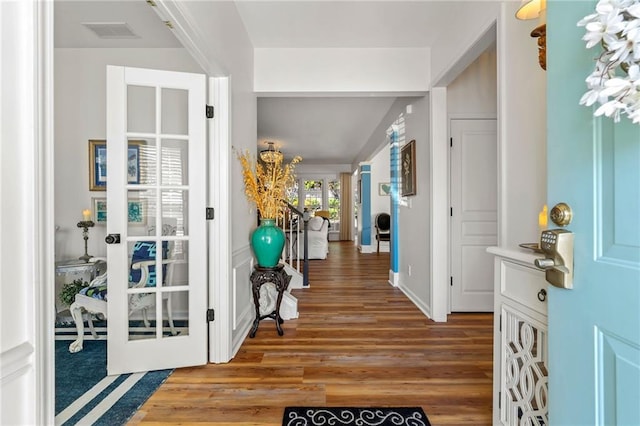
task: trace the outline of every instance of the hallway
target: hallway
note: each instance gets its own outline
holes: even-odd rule
[[[351,242],[331,242],[328,259],[310,261],[310,288],[291,291],[299,300],[300,318],[283,323],[284,337],[279,337],[272,322],[263,320],[254,339],[246,339],[236,357],[228,364],[177,369],[136,414],[129,424],[150,423],[158,424],[181,423],[280,425],[284,407],[297,405],[334,406],[422,406],[434,426],[456,424],[491,425],[492,387],[492,314],[452,314],[448,323],[433,323],[399,290],[388,285],[389,253],[361,255]]]

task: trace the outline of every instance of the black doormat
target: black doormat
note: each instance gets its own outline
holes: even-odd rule
[[[285,407],[282,426],[366,426],[370,425],[383,426],[398,426],[402,425],[411,426],[430,426],[429,420],[421,407]]]

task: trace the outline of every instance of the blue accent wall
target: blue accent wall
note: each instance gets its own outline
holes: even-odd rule
[[[399,255],[398,230],[399,223],[398,219],[399,215],[399,166],[400,150],[398,144],[398,134],[396,130],[393,130],[390,139],[390,167],[391,189],[391,221],[390,260],[390,268],[395,273],[399,272]]]
[[[360,172],[359,172],[361,183],[360,190],[361,188],[361,205],[360,218],[362,225],[362,231],[360,235],[360,244],[363,246],[371,244],[371,225],[372,227],[371,218],[371,166],[367,164],[360,165]]]

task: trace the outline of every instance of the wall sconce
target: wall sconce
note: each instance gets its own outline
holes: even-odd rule
[[[516,14],[516,18],[521,20],[538,19],[538,25],[531,33],[531,37],[538,38],[538,55],[539,63],[542,69],[546,71],[546,0],[523,0],[521,5]]]
[[[276,149],[274,142],[270,141],[266,141],[267,149],[261,150],[259,154],[260,158],[263,162],[268,163],[282,162],[283,158],[282,152]]]

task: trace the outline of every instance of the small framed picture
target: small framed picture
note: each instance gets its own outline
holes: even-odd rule
[[[389,196],[391,192],[391,184],[388,182],[381,182],[383,183],[379,183],[379,190],[378,192],[380,196]]]
[[[89,191],[106,191],[107,177],[107,151],[106,140],[89,140]],[[140,183],[140,146],[144,144],[144,141],[129,141],[127,156],[127,183],[132,184],[136,184]]]
[[[93,197],[92,200],[92,207],[94,216],[93,218],[93,222],[99,225],[105,225],[107,218],[107,205],[106,198],[102,197]]]
[[[141,225],[145,224],[145,205],[144,200],[128,200],[128,224],[137,224]]]
[[[415,144],[415,140],[412,140],[401,148],[401,161],[400,168],[402,181],[401,190],[401,196],[409,196],[416,195],[416,165]]]
[[[135,199],[129,199],[127,207],[128,219],[128,223],[134,225],[142,225],[146,224],[146,205],[145,200]],[[97,225],[106,225],[107,219],[107,201],[105,197],[92,197],[92,203],[94,215],[93,220]]]

